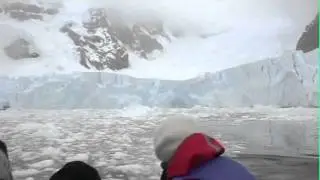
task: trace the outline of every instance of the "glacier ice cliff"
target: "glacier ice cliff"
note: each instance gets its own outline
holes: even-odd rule
[[[141,105],[151,107],[191,107],[196,105],[214,107],[248,107],[257,105],[261,105],[283,107],[292,107],[296,106],[309,107],[317,107],[317,95],[318,67],[313,63],[309,63],[310,60],[302,51],[296,52],[286,52],[280,57],[263,60],[235,67],[214,73],[208,73],[192,79],[181,81],[146,79],[139,79],[129,76],[112,73],[105,73],[93,72],[70,74],[62,74],[28,77],[10,77],[4,76],[0,77],[0,98],[8,100],[13,108],[51,108],[55,109],[90,108],[121,108],[133,105]]]

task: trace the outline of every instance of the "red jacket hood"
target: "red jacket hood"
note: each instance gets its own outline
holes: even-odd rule
[[[169,179],[171,179],[174,177],[184,176],[188,174],[192,169],[200,167],[203,164],[219,156],[225,152],[225,149],[220,142],[206,135],[199,133],[195,133],[185,139],[180,145],[168,164],[167,174]]]

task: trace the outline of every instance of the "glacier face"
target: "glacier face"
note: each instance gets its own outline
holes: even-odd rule
[[[151,107],[190,107],[198,105],[202,106],[219,107],[224,107],[266,105],[285,107],[297,106],[312,107],[317,106],[317,74],[318,68],[312,63],[308,63],[309,59],[301,52],[285,52],[281,57],[268,59],[227,69],[216,73],[208,73],[192,79],[182,81],[147,79],[138,79],[133,77],[111,73],[88,72],[86,73],[68,74],[50,75],[38,77],[0,77],[0,98],[8,100],[13,108],[41,108],[48,109],[97,108],[121,108],[133,105],[141,105]]]

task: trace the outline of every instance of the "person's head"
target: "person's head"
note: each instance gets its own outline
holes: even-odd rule
[[[198,133],[203,133],[204,131],[199,128],[196,124],[194,119],[192,117],[188,116],[180,115],[176,115],[178,116],[172,116],[165,119],[160,126],[156,129],[154,139],[154,143],[155,153],[158,159],[163,162],[168,162],[175,152],[181,143],[188,137],[193,134]]]
[[[91,166],[83,162],[79,161],[73,161],[71,162],[70,162],[65,165],[50,178],[50,180],[101,180],[101,178],[97,170]]]

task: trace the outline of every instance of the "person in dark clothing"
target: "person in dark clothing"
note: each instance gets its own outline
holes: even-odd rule
[[[191,117],[183,116],[175,116],[169,118],[163,122],[163,124],[156,130],[154,139],[155,153],[157,157],[161,162],[162,171],[161,180],[238,180],[255,180],[255,177],[241,164],[226,156],[222,156],[225,151],[225,149],[219,141],[209,136],[196,125]]]
[[[101,178],[97,170],[93,167],[81,161],[72,161],[63,166],[61,169],[51,176],[50,180],[101,180]]]
[[[0,149],[8,158],[8,153],[7,146],[4,142],[0,140]]]
[[[4,142],[0,140],[0,180],[13,180],[12,171],[10,162],[8,152],[7,146]]]

